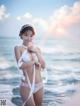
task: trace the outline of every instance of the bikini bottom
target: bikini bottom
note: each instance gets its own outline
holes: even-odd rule
[[[32,89],[33,94],[40,90],[43,86],[43,83],[41,82],[37,83],[35,83]],[[28,83],[22,81],[21,84],[22,85],[20,86],[29,87]]]

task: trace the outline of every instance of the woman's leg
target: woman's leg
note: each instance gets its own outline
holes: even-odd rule
[[[28,98],[30,91],[30,88],[25,86],[20,86],[20,93],[23,103],[26,101],[27,101],[24,106],[35,106],[35,104],[33,96],[33,94],[29,99]],[[28,99],[28,101],[26,100]]]
[[[43,98],[43,87],[35,93],[33,95],[35,104],[37,105],[35,106],[42,106]]]

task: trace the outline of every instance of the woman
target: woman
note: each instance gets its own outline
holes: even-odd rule
[[[41,50],[37,47],[35,47],[32,41],[33,41],[33,38],[35,34],[35,32],[32,26],[31,26],[27,24],[27,25],[22,26],[21,30],[20,31],[19,37],[20,35],[20,37],[23,41],[22,45],[14,47],[15,56],[16,58],[17,64],[21,72],[22,77],[21,79],[20,90],[20,94],[23,102],[23,106],[42,106],[43,94],[43,82],[41,76],[41,69],[44,69],[45,67],[45,62],[42,55]]]

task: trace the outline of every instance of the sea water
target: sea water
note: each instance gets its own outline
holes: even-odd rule
[[[40,45],[40,47],[41,49],[46,62],[46,67],[43,74],[44,74],[43,79],[44,77],[44,95],[43,106],[62,106],[67,99],[73,95],[76,91],[77,90],[76,85],[80,83],[80,51],[67,51],[63,52],[59,51],[54,51],[54,49],[52,45],[53,43],[53,41],[49,39],[49,42],[51,42],[51,45],[49,45],[49,43],[43,46]],[[22,103],[19,91],[20,77],[21,77],[18,69],[17,68],[17,67],[14,54],[14,46],[20,43],[19,40],[20,39],[5,37],[0,37],[0,100],[6,100],[6,105],[9,106],[21,106]],[[39,39],[35,41],[39,46]]]

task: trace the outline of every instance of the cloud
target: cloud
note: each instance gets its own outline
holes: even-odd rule
[[[9,17],[11,15],[8,13],[6,13],[6,7],[4,5],[0,5],[0,21],[1,21]]]
[[[33,23],[36,24],[40,25],[43,30],[48,30],[48,26],[47,23],[48,25],[47,21],[41,18],[35,18],[34,20],[33,18]]]
[[[30,23],[38,27],[40,31],[44,32],[43,31],[50,36],[50,35],[62,37],[64,36],[68,36],[72,35],[73,36],[74,34],[77,35],[75,34],[79,35],[80,33],[79,27],[80,25],[80,2],[78,1],[76,2],[71,6],[65,5],[59,8],[52,13],[53,14],[49,16],[47,20],[46,18],[46,20],[41,17],[35,17],[29,12],[25,13],[23,16],[19,16],[18,15],[17,20],[23,23]],[[74,32],[74,29],[76,29],[78,30]]]
[[[32,19],[32,14],[28,12],[26,13],[22,16],[19,16],[15,19],[20,20],[18,21],[25,19],[23,20],[28,19]]]
[[[80,2],[76,2],[73,4],[74,5],[70,7],[70,6],[65,5],[61,7],[54,11],[52,15],[50,16],[49,17],[47,20],[45,20],[41,18],[35,19],[35,21],[34,22],[40,26],[41,26],[42,29],[43,27],[43,31],[44,29],[47,33],[52,34],[58,36],[60,36],[65,35],[63,36],[68,35],[72,34],[70,33],[70,29],[75,28],[75,25],[79,27],[80,23]],[[78,30],[79,32],[80,35],[80,30]]]

